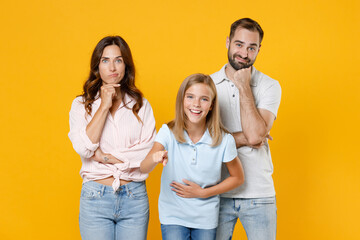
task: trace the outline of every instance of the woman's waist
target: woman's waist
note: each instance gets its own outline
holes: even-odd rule
[[[112,186],[112,185],[115,180],[115,178],[113,177],[107,177],[107,178],[95,180],[91,180],[93,181],[104,185],[111,186]],[[120,179],[120,186],[127,184],[133,181],[131,180],[125,180],[120,178],[119,181]]]
[[[111,186],[114,181],[118,179],[119,180],[121,185],[128,183],[133,181],[137,182],[145,180],[148,176],[148,174],[141,173],[139,168],[132,169],[127,171],[124,171],[116,169],[95,169],[88,166],[83,165],[80,171],[80,175],[84,181],[84,182],[91,181],[95,181],[102,184],[106,185]]]

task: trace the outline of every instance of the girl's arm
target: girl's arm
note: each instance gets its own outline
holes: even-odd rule
[[[244,174],[243,170],[242,165],[238,157],[233,160],[225,163],[228,169],[230,176],[218,184],[207,188],[202,188],[197,184],[190,181],[184,179],[183,181],[186,185],[180,183],[174,182],[169,185],[174,188],[171,190],[175,191],[178,196],[185,198],[206,198],[227,192],[243,184],[244,180]]]
[[[157,142],[155,142],[152,148],[144,160],[141,162],[140,167],[140,171],[143,173],[148,173],[152,171],[158,163],[163,163],[164,167],[167,163],[168,159],[167,155],[167,151],[164,150],[164,146],[161,144]]]

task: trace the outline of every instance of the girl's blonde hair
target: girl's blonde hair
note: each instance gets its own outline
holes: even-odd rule
[[[177,141],[183,143],[185,142],[184,134],[184,130],[187,130],[186,121],[187,118],[184,111],[184,105],[183,105],[185,93],[191,86],[199,83],[207,85],[210,88],[212,96],[212,108],[208,113],[206,117],[206,126],[209,131],[210,135],[212,139],[212,146],[216,146],[220,144],[222,140],[223,134],[228,132],[221,123],[219,106],[217,96],[216,88],[210,76],[208,75],[197,73],[199,74],[193,74],[187,77],[182,83],[178,91],[176,102],[176,108],[175,119],[167,124],[174,134]]]

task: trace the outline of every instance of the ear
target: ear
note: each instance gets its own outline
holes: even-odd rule
[[[228,36],[226,39],[226,48],[229,49],[230,44],[230,40]]]
[[[261,44],[260,44],[258,49],[258,53],[259,53],[261,48]]]

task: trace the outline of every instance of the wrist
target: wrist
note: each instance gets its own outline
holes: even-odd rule
[[[110,108],[106,106],[105,106],[102,104],[101,104],[98,110],[100,113],[107,113],[108,112]]]
[[[210,197],[209,193],[209,189],[207,188],[201,188],[200,193],[200,198],[206,198]]]
[[[246,82],[242,82],[237,84],[236,85],[236,86],[238,89],[241,95],[242,92],[248,91],[246,90],[250,89],[250,84],[244,83]]]

